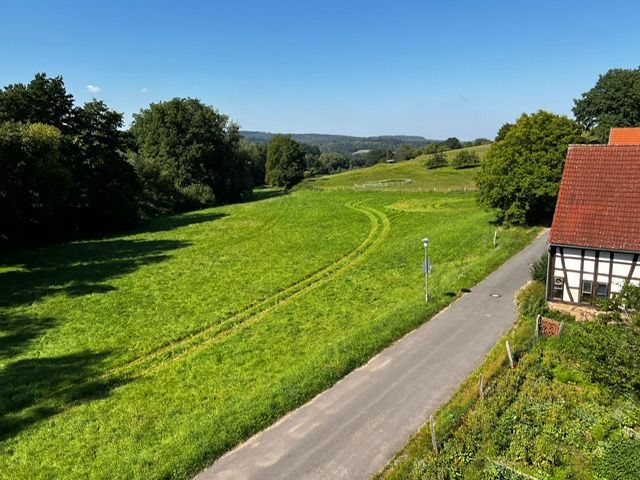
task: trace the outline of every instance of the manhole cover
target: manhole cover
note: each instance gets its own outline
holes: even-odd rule
[[[501,294],[497,293],[491,293],[490,296],[494,298],[500,298],[501,296]]]

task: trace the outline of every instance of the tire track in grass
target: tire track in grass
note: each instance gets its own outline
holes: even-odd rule
[[[252,315],[246,317],[211,335],[190,347],[172,352],[172,356],[167,358],[167,361],[156,363],[145,369],[144,373],[153,373],[175,360],[180,360],[221,340],[238,331],[242,328],[247,328],[262,318],[276,308],[290,303],[302,295],[331,281],[361,261],[365,255],[382,241],[390,229],[390,222],[386,214],[370,207],[359,207],[358,209],[366,214],[376,223],[375,236],[364,248],[355,250],[337,262],[343,262],[324,275],[309,282],[301,288],[289,294],[285,298],[278,300]]]
[[[200,343],[209,341],[252,320],[256,320],[268,312],[279,306],[290,302],[310,290],[333,279],[337,275],[355,265],[359,259],[381,241],[390,228],[390,222],[384,213],[373,208],[351,203],[346,206],[359,211],[368,217],[372,226],[366,239],[353,250],[331,264],[282,290],[268,298],[251,305],[239,312],[234,314],[222,321],[192,333],[182,338],[133,361],[109,371],[105,375],[116,374],[130,374],[134,372],[141,373],[159,360],[163,362],[177,356],[184,357],[186,352],[190,353],[196,349]]]
[[[253,303],[219,322],[191,332],[185,336],[160,347],[122,365],[113,368],[97,376],[86,379],[81,382],[69,384],[50,393],[23,410],[22,415],[33,409],[40,408],[58,394],[85,386],[98,380],[120,380],[125,384],[130,381],[156,371],[190,355],[204,349],[243,328],[247,328],[278,307],[290,303],[299,297],[316,288],[327,283],[357,264],[385,238],[390,229],[390,221],[385,213],[372,207],[364,206],[359,202],[351,202],[345,205],[367,216],[371,224],[368,236],[357,247],[329,265],[292,284],[269,297]],[[71,403],[56,413],[61,413],[83,402],[79,400]]]

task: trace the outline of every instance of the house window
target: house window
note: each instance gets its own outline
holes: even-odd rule
[[[581,302],[584,303],[591,303],[592,299],[593,282],[588,280],[584,280],[582,283],[581,298]]]
[[[608,294],[608,284],[599,282],[598,281],[596,293],[597,298],[606,298],[608,297],[607,292]]]
[[[564,279],[561,277],[554,277],[553,288],[553,298],[558,300],[562,300],[563,296],[564,286]]]

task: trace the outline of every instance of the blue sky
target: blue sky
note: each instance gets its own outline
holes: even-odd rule
[[[632,1],[438,1],[221,1],[116,1],[94,2],[2,0],[1,9],[3,20],[0,35],[0,84],[27,82],[39,71],[64,77],[68,90],[82,103],[95,95],[127,118],[150,103],[175,97],[197,97],[232,117],[245,129],[281,132],[312,132],[362,135],[415,134],[430,138],[494,136],[501,123],[514,120],[520,113],[544,109],[571,115],[572,100],[591,87],[599,75],[614,67],[635,68],[640,64],[640,4]]]

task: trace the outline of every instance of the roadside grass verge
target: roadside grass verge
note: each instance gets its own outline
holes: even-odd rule
[[[476,208],[472,195],[440,193],[380,192],[300,192],[161,219],[132,235],[18,251],[0,259],[0,464],[0,478],[188,478],[229,449],[326,388],[399,337],[418,326],[528,243],[537,231],[516,229],[502,231],[498,248],[493,248],[491,215]],[[426,233],[432,238],[432,303],[423,303],[422,250],[420,240]]]
[[[640,332],[632,326],[574,322],[570,317],[561,316],[565,324],[561,337],[535,340],[533,336],[534,320],[531,316],[522,316],[519,322],[492,350],[481,367],[464,382],[449,402],[440,408],[435,415],[440,454],[433,453],[429,425],[424,426],[378,475],[375,479],[532,479],[640,479]],[[504,344],[506,338],[510,341],[517,363],[516,369],[510,370]],[[485,399],[479,399],[479,374],[485,379]]]

